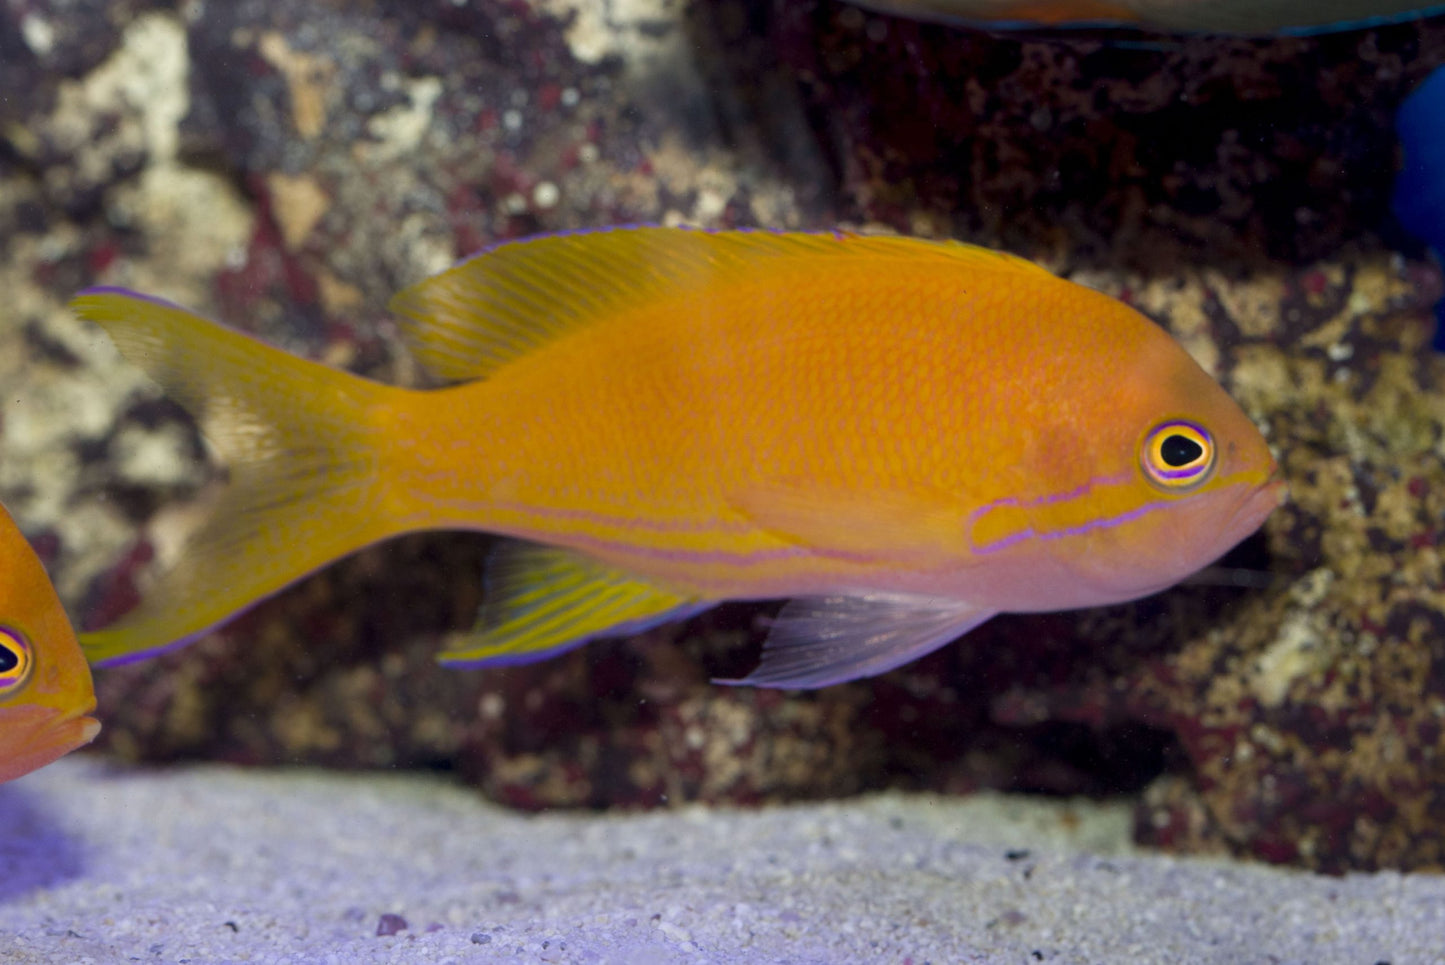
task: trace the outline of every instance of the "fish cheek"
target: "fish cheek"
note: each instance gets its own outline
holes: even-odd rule
[[[1056,563],[1073,574],[1082,605],[1108,604],[1133,598],[1178,580],[1180,536],[1170,518],[1170,504],[1144,485],[1124,487],[1109,500],[1096,503],[1087,517],[1074,519],[1068,525],[1054,528],[1045,542]]]
[[[1208,531],[1211,524],[1207,501],[1198,493],[1174,497],[1154,495],[1142,514],[1118,527],[1115,555],[1119,577],[1130,582],[1120,588],[1133,590],[1131,595],[1153,592],[1180,581],[1210,561],[1207,548],[1213,542]]]

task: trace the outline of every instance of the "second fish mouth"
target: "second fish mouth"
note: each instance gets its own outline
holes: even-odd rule
[[[92,742],[101,730],[102,726],[100,721],[88,713],[95,709],[93,704],[56,720],[50,729],[51,733],[63,734],[71,750]]]
[[[76,719],[81,726],[81,740],[82,744],[87,744],[94,740],[96,736],[100,733],[102,726],[99,720],[90,716],[83,716]]]

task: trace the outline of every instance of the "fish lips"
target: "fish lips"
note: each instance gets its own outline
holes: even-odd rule
[[[45,706],[0,707],[0,782],[11,780],[37,769],[94,740],[101,728],[100,721],[88,715],[92,705],[67,713]]]
[[[1212,555],[1216,559],[1223,556],[1236,545],[1257,530],[1271,513],[1286,501],[1288,493],[1287,485],[1276,467],[1262,484],[1245,492],[1237,507],[1224,526],[1220,528],[1218,541]]]
[[[1265,483],[1249,494],[1235,515],[1236,531],[1242,530],[1241,539],[1256,530],[1271,513],[1285,502],[1288,496],[1288,487],[1276,466]]]
[[[1143,587],[1136,587],[1133,595],[1121,599],[1133,599],[1159,592],[1177,584],[1206,563],[1217,560],[1258,529],[1269,515],[1287,499],[1287,488],[1276,467],[1262,484],[1249,488],[1244,483],[1239,484],[1243,492],[1236,496],[1237,502],[1232,512],[1221,513],[1222,521],[1213,544],[1206,544],[1210,549],[1201,557],[1194,557],[1194,564],[1163,579]]]

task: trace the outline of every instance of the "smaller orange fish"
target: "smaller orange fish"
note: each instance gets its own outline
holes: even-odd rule
[[[92,741],[101,729],[98,721],[88,715],[96,706],[91,674],[71,626],[40,561],[6,512],[0,507],[0,656],[0,783],[25,775]]]

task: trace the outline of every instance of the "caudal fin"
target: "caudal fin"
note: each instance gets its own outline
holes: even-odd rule
[[[146,592],[140,605],[106,628],[80,635],[81,646],[92,663],[119,662],[182,645],[313,570],[363,546],[394,533],[383,506],[371,429],[374,412],[384,393],[398,391],[289,354],[161,300],[119,289],[95,288],[78,294],[70,304],[79,317],[102,325],[126,359],[141,368],[192,414],[229,469],[229,481],[210,517],[185,543],[177,559]]]

